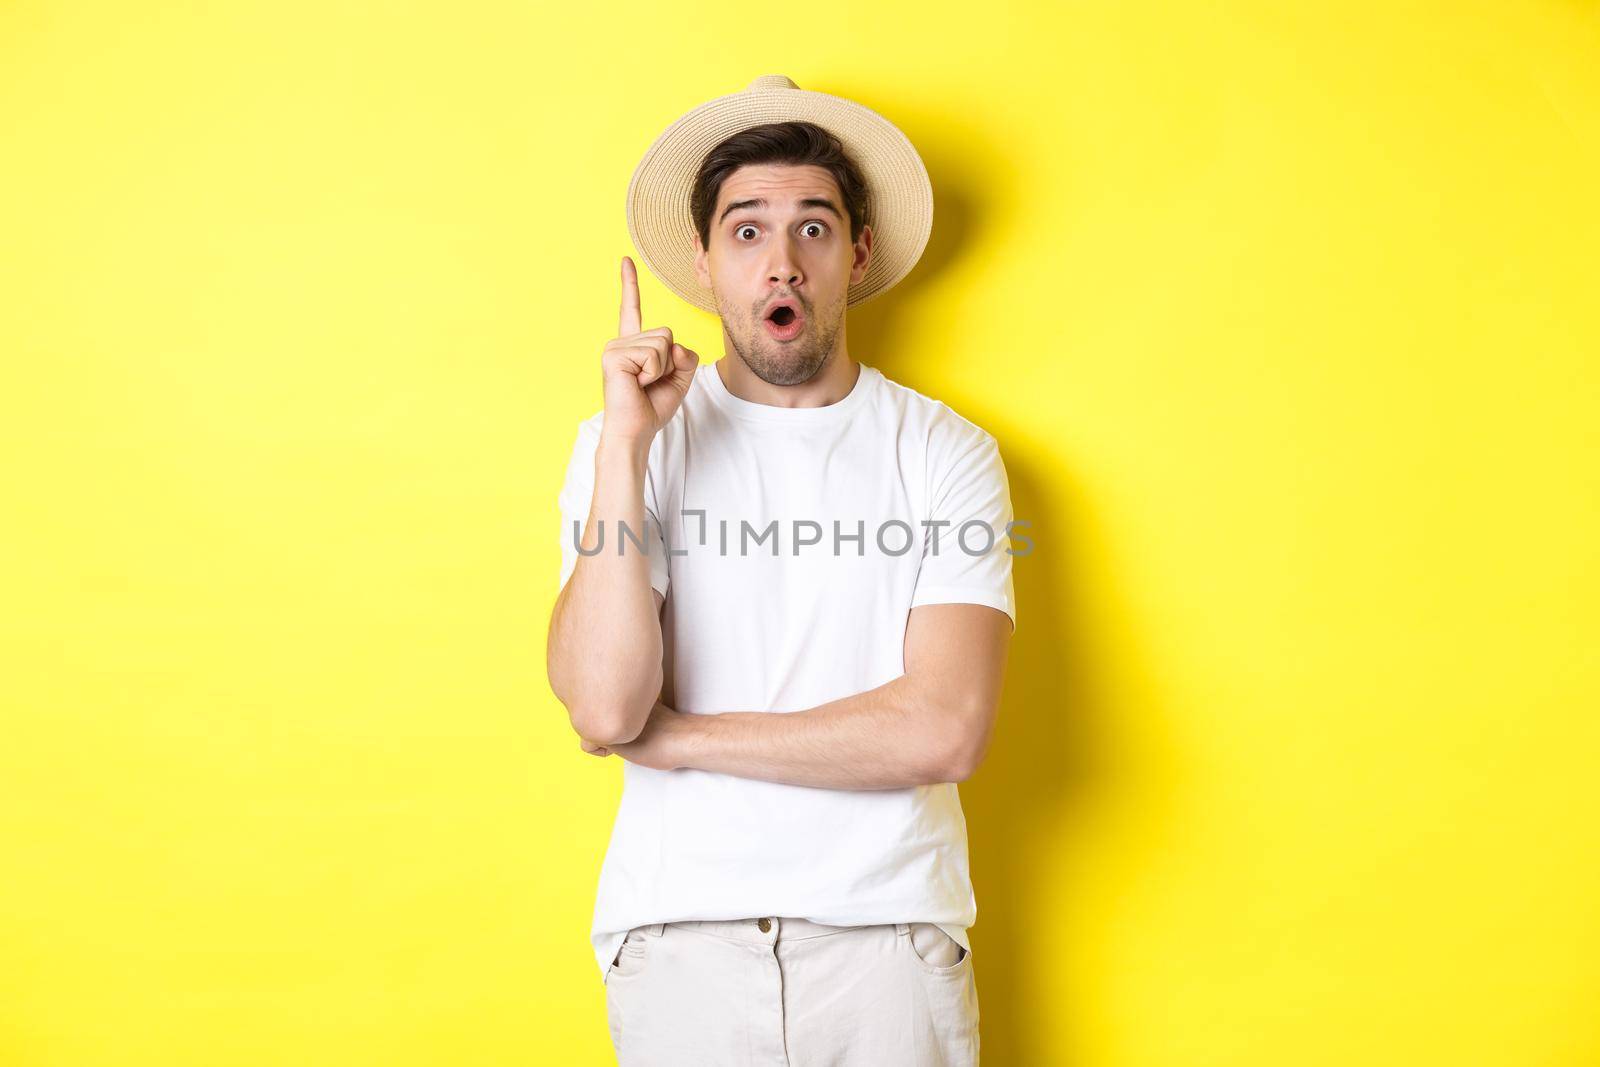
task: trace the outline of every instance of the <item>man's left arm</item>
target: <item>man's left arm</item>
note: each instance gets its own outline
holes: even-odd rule
[[[1012,625],[1005,612],[980,604],[938,602],[910,610],[905,639],[906,672],[882,686],[801,711],[694,714],[657,705],[639,738],[603,751],[658,769],[694,768],[790,784],[839,789],[891,789],[967,779],[976,769],[988,748],[999,706]]]

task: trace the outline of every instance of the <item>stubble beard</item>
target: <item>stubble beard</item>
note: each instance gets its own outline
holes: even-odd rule
[[[762,324],[759,308],[752,312],[742,342],[738,331],[730,330],[729,337],[737,355],[756,376],[769,384],[781,386],[801,384],[812,379],[828,362],[843,321],[842,306],[837,303],[826,308],[824,314],[813,316],[808,312],[807,328],[801,336],[790,342],[780,342],[770,338]],[[726,314],[719,297],[719,312]]]

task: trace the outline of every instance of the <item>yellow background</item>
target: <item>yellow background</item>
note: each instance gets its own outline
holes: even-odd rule
[[[542,638],[559,571],[556,491],[578,421],[600,408],[598,351],[615,330],[624,189],[641,152],[677,114],[769,72],[865,102],[899,123],[925,155],[938,201],[932,246],[903,286],[850,315],[851,353],[996,433],[1037,549],[1016,565],[1020,620],[999,734],[988,762],[964,788],[979,909],[974,939],[986,1063],[1135,1067],[1576,1066],[1600,1062],[1600,754],[1597,242],[1600,232],[1600,27],[1595,3],[873,5],[10,3],[0,6],[0,436],[3,446],[4,717],[0,753],[0,1062],[9,1065],[433,1065],[611,1062],[602,991],[587,931],[621,767],[582,754],[544,680]],[[709,361],[721,353],[717,324],[645,277],[644,324],[672,326]]]

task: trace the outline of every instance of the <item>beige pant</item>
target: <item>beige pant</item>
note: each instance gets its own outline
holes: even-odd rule
[[[972,956],[935,924],[920,922],[857,926],[827,926],[795,918],[771,918],[660,923],[630,929],[606,978],[608,1021],[621,1067],[753,1067],[973,1067],[979,1062],[978,1005]]]

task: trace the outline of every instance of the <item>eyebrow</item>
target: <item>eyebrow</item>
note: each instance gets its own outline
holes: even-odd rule
[[[816,208],[828,210],[839,220],[843,222],[843,216],[841,212],[829,198],[810,197],[798,201],[799,206],[803,208]],[[728,215],[738,210],[749,208],[768,206],[768,201],[762,197],[732,202],[727,206],[718,218],[718,224],[725,220]]]

